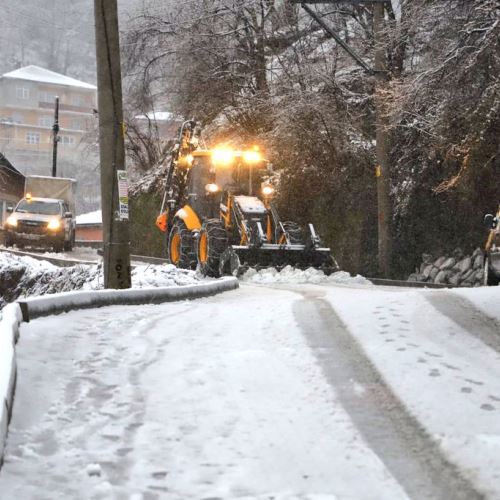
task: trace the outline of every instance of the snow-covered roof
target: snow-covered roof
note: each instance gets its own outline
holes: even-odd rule
[[[76,224],[79,225],[93,225],[102,224],[102,213],[100,209],[96,211],[84,214],[82,214],[76,217]]]
[[[37,82],[77,87],[87,89],[96,90],[96,86],[75,79],[34,65],[27,66],[2,75],[3,78],[7,78],[25,80]]]
[[[177,118],[173,113],[166,111],[157,111],[155,112],[151,112],[144,114],[140,115],[136,115],[135,118],[139,120],[144,120],[148,119],[150,120],[159,122],[160,121],[167,121],[174,120]]]

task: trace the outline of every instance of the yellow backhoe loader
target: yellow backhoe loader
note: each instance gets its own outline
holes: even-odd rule
[[[270,166],[256,146],[240,152],[226,148],[200,149],[200,129],[194,121],[186,121],[182,127],[178,144],[174,148],[166,178],[166,187],[161,209],[155,225],[167,235],[168,256],[171,262],[181,268],[198,268],[203,275],[217,277],[224,275],[239,275],[251,267],[258,269],[271,266],[280,269],[287,265],[302,268],[314,267],[329,273],[339,269],[329,249],[322,246],[321,241],[312,223],[303,228],[295,223],[281,220],[272,200],[276,189],[269,180],[271,171]]]

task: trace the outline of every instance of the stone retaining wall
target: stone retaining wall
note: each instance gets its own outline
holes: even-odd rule
[[[408,281],[417,281],[440,284],[447,284],[459,287],[474,287],[483,285],[484,275],[484,253],[479,247],[470,255],[464,255],[460,249],[456,249],[451,256],[442,256],[434,260],[432,256],[428,254],[423,254],[422,257],[423,262],[416,271],[408,277]]]

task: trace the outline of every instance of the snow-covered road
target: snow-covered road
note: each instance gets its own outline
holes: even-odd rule
[[[206,299],[152,306],[113,307],[75,312],[38,320],[23,326],[18,347],[18,388],[4,466],[0,474],[0,498],[33,499],[103,498],[132,499],[212,499],[249,498],[287,500],[436,498],[449,499],[500,498],[500,347],[498,323],[487,318],[496,303],[495,290],[443,291],[380,290],[369,286],[313,285],[286,285],[262,286],[245,284],[237,291]]]

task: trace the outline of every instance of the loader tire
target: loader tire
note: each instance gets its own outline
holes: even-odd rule
[[[197,248],[198,268],[202,275],[213,277],[220,277],[220,258],[228,246],[228,238],[226,230],[221,222],[217,219],[210,219],[203,223],[199,236]]]
[[[168,243],[168,255],[170,262],[178,268],[187,269],[195,269],[196,265],[196,255],[194,249],[194,239],[191,231],[190,231],[182,220],[179,219],[175,221],[169,234]]]

